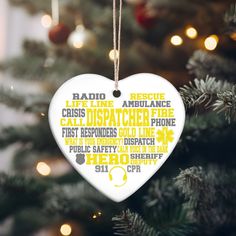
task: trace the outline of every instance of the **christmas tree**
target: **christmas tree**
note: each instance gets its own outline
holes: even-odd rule
[[[59,22],[51,26],[52,20],[51,1],[19,0],[10,0],[11,4],[25,8],[28,14],[42,14],[42,24],[49,29],[49,42],[43,42],[26,39],[23,45],[24,51],[23,55],[1,63],[1,71],[27,83],[38,82],[42,92],[35,94],[1,86],[0,91],[0,102],[11,108],[32,115],[37,119],[35,123],[1,128],[0,139],[0,148],[4,149],[13,144],[21,143],[12,160],[12,173],[0,173],[0,218],[3,225],[0,229],[5,231],[1,235],[49,235],[127,235],[140,236],[231,235],[236,235],[236,173],[235,169],[236,95],[235,77],[236,73],[236,6],[232,0],[191,0],[126,0],[123,7],[122,24],[122,38],[120,79],[136,73],[147,72],[163,76],[178,88],[186,107],[187,117],[183,133],[176,148],[162,168],[139,190],[124,202],[118,203],[112,202],[88,184],[66,161],[54,140],[49,127],[47,113],[51,98],[60,85],[70,78],[79,74],[88,73],[100,74],[113,79],[113,66],[114,54],[112,43],[112,0],[59,0]]]

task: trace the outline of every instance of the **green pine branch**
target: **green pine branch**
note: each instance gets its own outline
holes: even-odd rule
[[[16,173],[20,173],[25,170],[32,170],[31,174],[32,173],[33,173],[38,162],[41,161],[49,160],[50,162],[62,159],[64,160],[64,156],[61,153],[59,149],[53,150],[45,150],[47,149],[35,150],[35,148],[31,146],[33,145],[29,145],[25,144],[27,145],[22,145],[22,147],[18,149],[17,150],[14,154],[12,163],[12,167],[13,167]]]
[[[43,195],[48,188],[50,188],[51,184],[47,182],[45,182],[31,178],[24,177],[20,175],[21,176],[13,176],[1,173],[0,176],[0,219],[4,219],[9,216],[24,208],[33,206],[38,207],[42,207]]]
[[[196,167],[192,167],[181,171],[179,175],[173,181],[164,179],[153,181],[145,198],[145,206],[146,214],[145,221],[138,213],[133,213],[129,210],[123,211],[122,214],[113,218],[115,224],[114,229],[116,235],[133,235],[137,236],[154,235],[172,236],[201,235],[213,235],[214,233],[221,232],[226,228],[230,229],[234,228],[236,216],[235,208],[236,206],[236,191],[235,187],[236,179],[236,170],[228,170],[214,166],[207,167],[209,168]]]
[[[98,192],[84,181],[70,184],[57,184],[51,178],[42,179],[38,179],[31,177],[23,176],[19,174],[15,175],[10,175],[2,173],[0,175],[0,206],[1,210],[0,215],[0,219],[4,219],[10,215],[12,215],[26,208],[35,208],[46,213],[63,217],[67,217],[78,220],[92,217],[93,213],[97,213],[100,209],[104,214],[103,218],[109,217],[110,211],[119,208],[110,201],[103,195]]]
[[[1,149],[5,148],[10,145],[18,142],[31,147],[31,149],[36,151],[45,150],[50,150],[54,152],[58,149],[51,132],[47,121],[42,121],[38,124],[34,125],[19,126],[15,126],[3,128],[1,129],[0,138],[0,147]]]
[[[8,236],[13,235],[23,235],[27,236],[31,235],[35,235],[35,232],[39,232],[42,228],[46,228],[58,224],[58,220],[55,216],[51,216],[49,222],[48,218],[48,214],[45,212],[39,211],[39,209],[35,208],[25,208],[27,209],[22,209],[22,211],[18,211],[14,216],[14,220],[10,230],[10,232],[8,232]]]
[[[167,202],[166,199],[173,199],[174,202],[179,201],[179,197],[178,195],[177,188],[172,184],[170,180],[168,180],[165,178],[161,178],[151,183],[146,196],[144,198],[146,207],[149,208],[155,207],[161,210],[168,204],[168,200]]]
[[[207,228],[208,227],[213,231],[220,227],[229,226],[234,226],[236,217],[235,206],[236,208],[236,192],[235,188],[236,180],[236,172],[231,170],[226,170],[223,168],[219,168],[215,166],[211,166],[208,168],[196,167],[192,167],[181,171],[179,175],[175,179],[175,184],[178,188],[184,195],[186,200],[186,205],[187,209],[191,212],[193,219],[200,225]]]
[[[236,85],[221,80],[217,81],[215,78],[207,76],[205,80],[200,79],[196,79],[192,82],[180,88],[180,93],[187,108],[195,107],[196,108],[201,105],[204,105],[207,109],[211,108],[214,111],[219,112],[224,112],[226,118],[229,122],[236,119]]]
[[[159,233],[155,231],[152,227],[146,224],[146,223],[139,214],[131,212],[128,208],[128,210],[122,212],[122,214],[114,217],[112,219],[115,225],[114,224],[115,235],[126,236],[155,236],[159,235]]]
[[[235,81],[236,71],[235,73],[236,62],[232,60],[228,59],[225,58],[218,55],[201,50],[196,50],[188,62],[187,67],[191,74],[195,74],[193,75],[197,77],[196,78],[202,79],[208,76],[209,75],[212,77],[216,77],[217,79],[222,80]]]
[[[197,232],[197,227],[189,216],[187,209],[184,208],[183,203],[183,196],[179,192],[172,179],[161,178],[156,180],[152,182],[150,186],[147,194],[145,197],[145,202],[144,206],[146,216],[145,219],[148,219],[149,224],[157,230],[161,236],[177,236],[190,235]]]
[[[5,87],[0,87],[0,103],[2,103],[12,108],[16,109],[20,109],[26,112],[41,113],[43,113],[47,111],[49,102],[50,102],[51,96],[44,94],[30,95],[32,94],[24,95],[19,93],[14,90],[10,89],[6,89]]]
[[[82,181],[76,184],[68,184],[55,186],[46,193],[45,198],[47,200],[45,203],[45,210],[50,213],[72,217],[77,218],[85,215],[92,216],[92,213],[101,209],[105,210],[104,208],[105,202],[110,203],[105,196],[99,193],[93,188],[85,182]]]
[[[70,60],[70,63],[68,63],[68,58],[61,56],[56,59],[55,56],[44,57],[33,55],[23,54],[25,55],[12,59],[1,66],[1,70],[6,71],[12,74],[16,78],[27,80],[34,80],[42,82],[46,81],[50,84],[54,84],[56,88],[65,81],[79,74],[87,71],[86,68],[82,68],[81,64],[76,63],[76,61]]]
[[[191,116],[186,118],[184,129],[179,141],[179,145],[185,146],[187,147],[189,142],[196,143],[196,144],[203,143],[207,143],[208,146],[211,143],[215,143],[214,141],[218,139],[222,136],[224,130],[226,132],[232,130],[234,131],[236,128],[234,123],[229,126],[222,117],[218,116],[217,116],[213,113],[209,113],[207,114],[196,116]],[[210,138],[208,138],[212,136],[213,140],[212,142]]]
[[[17,93],[13,90],[10,88],[8,89],[4,87],[0,87],[0,103],[2,103],[8,106],[13,108],[18,109],[25,106],[25,96]]]

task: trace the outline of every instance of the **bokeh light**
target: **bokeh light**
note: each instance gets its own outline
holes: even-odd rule
[[[50,28],[52,25],[52,19],[50,15],[46,14],[44,15],[43,15],[41,19],[41,23],[44,28]]]
[[[115,51],[113,48],[109,53],[109,57],[111,61],[114,61],[115,57]],[[116,58],[120,57],[119,56],[119,53],[117,49],[116,51]]]
[[[175,35],[173,36],[172,36],[170,40],[171,44],[175,46],[179,46],[183,44],[183,40],[179,35]]]
[[[71,235],[72,231],[72,227],[68,224],[63,224],[62,226],[61,224],[60,231],[62,235],[67,236]]]
[[[210,51],[215,50],[216,46],[217,47],[219,39],[217,35],[212,35],[208,37],[207,37],[204,42],[204,45],[206,49]]]
[[[46,176],[50,175],[51,171],[51,169],[49,165],[44,162],[39,162],[36,167],[36,169],[40,175]]]
[[[190,38],[191,39],[195,39],[198,35],[198,34],[197,30],[193,27],[188,27],[185,32],[186,36]]]

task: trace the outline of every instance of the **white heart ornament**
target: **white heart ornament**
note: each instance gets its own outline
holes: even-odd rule
[[[117,98],[113,96],[114,82],[102,76],[94,74],[86,74],[80,75],[69,80],[62,85],[55,94],[51,102],[49,109],[49,121],[52,132],[58,145],[65,156],[77,171],[91,184],[105,195],[114,201],[119,202],[129,197],[154,175],[171,154],[179,139],[183,129],[185,120],[185,111],[183,102],[178,92],[171,83],[159,76],[152,74],[143,73],[133,75],[123,80],[119,81],[119,88],[121,92],[121,96]]]

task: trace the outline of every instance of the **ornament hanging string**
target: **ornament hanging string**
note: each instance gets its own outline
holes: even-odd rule
[[[118,85],[119,79],[120,61],[120,53],[121,35],[122,15],[122,0],[119,0],[119,12],[118,29],[118,33],[117,30],[117,13],[116,4],[116,0],[113,0],[113,43],[114,61],[114,74],[115,86],[115,90],[118,90],[119,86]]]
[[[59,24],[59,0],[51,0],[52,17],[52,23],[54,26]]]

